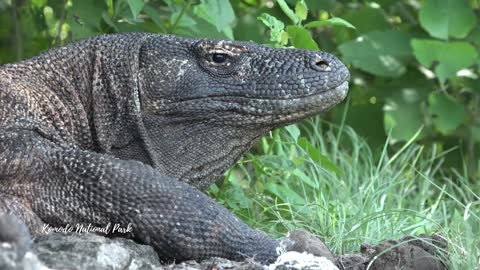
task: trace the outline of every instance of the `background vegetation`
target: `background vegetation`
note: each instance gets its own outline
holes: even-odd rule
[[[480,3],[475,0],[349,0],[114,0],[0,0],[0,64],[17,61],[37,54],[49,48],[96,34],[133,31],[145,31],[199,37],[214,37],[253,41],[277,47],[292,47],[332,52],[349,65],[352,76],[348,100],[328,114],[270,133],[218,183],[212,186],[209,192],[251,225],[277,236],[293,228],[303,227],[322,236],[337,253],[357,251],[361,242],[376,243],[384,239],[397,238],[404,234],[441,232],[450,242],[448,263],[452,269],[480,269],[480,160],[480,56]]]

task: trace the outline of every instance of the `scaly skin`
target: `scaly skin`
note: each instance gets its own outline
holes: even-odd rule
[[[254,257],[260,261],[271,261],[277,257],[279,242],[258,231],[253,230],[200,191],[217,179],[263,135],[270,130],[325,111],[343,100],[347,93],[348,71],[342,63],[328,53],[289,49],[272,49],[251,43],[204,39],[193,39],[139,33],[97,36],[53,50],[19,63],[6,65],[0,68],[0,213],[13,214],[26,223],[32,233],[41,233],[42,225],[59,226],[79,223],[105,227],[107,223],[132,224],[134,232],[122,235],[153,246],[163,260],[201,259],[214,256],[236,259]]]

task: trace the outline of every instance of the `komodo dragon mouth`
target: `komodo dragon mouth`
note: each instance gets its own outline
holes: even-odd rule
[[[162,109],[155,112],[158,114],[178,114],[175,108],[182,107],[184,113],[188,108],[205,105],[214,115],[208,113],[208,119],[203,118],[202,115],[196,114],[194,119],[211,122],[231,120],[230,124],[249,125],[258,125],[271,124],[276,126],[281,125],[285,125],[330,109],[347,96],[348,92],[348,80],[333,88],[310,93],[308,95],[299,97],[282,96],[276,97],[252,97],[236,95],[229,95],[225,96],[215,95],[205,97],[191,98],[187,98],[163,103]],[[254,121],[249,121],[250,117],[255,117]]]

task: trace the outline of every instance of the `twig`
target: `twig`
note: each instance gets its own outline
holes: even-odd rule
[[[170,29],[170,33],[173,33],[177,26],[180,20],[185,13],[186,11],[190,6],[192,2],[193,1],[189,0],[183,5],[181,12],[180,10],[180,14],[177,17],[174,23]]]
[[[13,0],[12,3],[12,16],[14,21],[15,33],[15,42],[17,62],[23,58],[23,44],[22,37],[19,20],[17,6],[17,0]]]
[[[55,41],[56,46],[57,45],[61,45],[61,33],[63,24],[65,20],[66,15],[66,11],[67,1],[69,0],[65,0],[64,3],[60,17],[58,24],[57,33]]]
[[[471,114],[473,121],[470,128],[470,133],[468,138],[467,147],[467,171],[470,176],[471,179],[474,179],[474,175],[476,171],[476,165],[477,167],[475,156],[475,130],[474,132],[476,115],[478,114],[478,110],[480,102],[480,98],[478,94],[474,93],[473,103],[473,107],[471,111]]]

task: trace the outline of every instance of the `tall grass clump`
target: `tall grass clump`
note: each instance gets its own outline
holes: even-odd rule
[[[299,124],[273,131],[261,140],[254,149],[226,174],[225,178],[210,189],[210,193],[250,225],[265,231],[277,237],[292,229],[303,228],[323,238],[332,251],[337,254],[357,252],[362,243],[376,244],[385,239],[398,239],[406,235],[441,233],[448,241],[448,263],[451,269],[479,269],[480,259],[480,183],[469,182],[468,174],[447,168],[442,157],[449,151],[455,151],[459,149],[442,150],[434,143],[429,148],[412,142],[415,138],[401,146],[391,144],[387,141],[384,148],[373,151],[366,142],[349,127],[326,124],[317,117]]]

